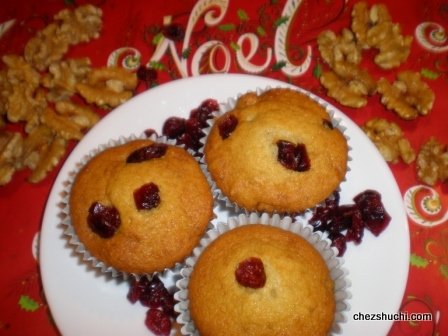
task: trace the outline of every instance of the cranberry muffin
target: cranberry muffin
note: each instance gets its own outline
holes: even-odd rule
[[[69,199],[71,223],[79,240],[92,256],[123,273],[143,274],[163,271],[174,266],[191,253],[206,229],[213,216],[213,198],[209,184],[198,163],[187,151],[181,148],[148,140],[136,140],[106,149],[93,157],[78,173],[73,183]]]
[[[347,142],[341,131],[332,124],[332,119],[323,106],[304,94],[292,89],[280,88],[268,90],[259,95],[251,92],[241,96],[233,109],[216,118],[207,137],[204,152],[204,159],[211,176],[218,190],[228,199],[239,207],[251,211],[286,213],[297,213],[314,206],[328,197],[344,179],[347,170],[348,150]]]
[[[301,236],[286,230],[268,225],[252,224],[231,229],[219,236],[202,251],[193,267],[188,284],[188,295],[190,316],[201,336],[235,335],[260,336],[282,335],[286,336],[299,335],[327,335],[332,327],[336,307],[334,293],[334,284],[327,265],[317,250]]]

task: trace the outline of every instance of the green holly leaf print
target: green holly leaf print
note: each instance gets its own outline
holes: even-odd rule
[[[278,71],[285,66],[286,66],[286,62],[284,61],[280,61],[276,63],[272,66],[272,70],[274,71]]]
[[[439,270],[442,276],[446,279],[448,279],[448,265],[446,264],[441,264],[439,268]]]
[[[414,266],[418,268],[426,268],[429,262],[424,258],[412,253],[410,257],[410,262],[411,266]]]
[[[429,69],[425,68],[422,68],[420,72],[422,76],[428,79],[434,80],[438,78],[440,75],[440,74]]]
[[[154,45],[158,45],[158,44],[163,38],[164,37],[162,33],[159,33],[155,35],[152,40],[152,44]]]
[[[152,69],[160,71],[165,70],[165,67],[163,63],[156,61],[151,61],[150,64],[150,68],[152,68]]]
[[[183,50],[182,53],[182,58],[186,59],[190,56],[191,52],[191,48],[187,48]]]
[[[283,16],[281,17],[274,22],[274,27],[276,27],[276,28],[285,23],[289,20],[289,16]]]
[[[234,28],[236,28],[234,24],[230,23],[228,24],[223,24],[218,26],[218,29],[223,30],[221,31],[228,32],[234,30],[236,29]]]
[[[240,48],[238,44],[236,42],[232,41],[230,44],[230,47],[235,51],[241,50],[240,49]]]
[[[39,303],[34,300],[28,296],[24,295],[21,295],[18,303],[21,309],[29,312],[33,312],[37,310],[39,307]]]
[[[322,71],[322,67],[320,63],[317,63],[314,68],[313,71],[313,75],[315,78],[319,78],[321,75]]]
[[[240,20],[243,21],[247,21],[249,18],[247,14],[244,10],[240,9],[238,9],[237,12],[237,14]]]
[[[259,36],[264,37],[266,36],[266,32],[264,28],[262,26],[258,26],[256,30],[256,31]]]

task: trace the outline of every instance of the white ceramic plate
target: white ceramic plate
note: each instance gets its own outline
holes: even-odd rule
[[[40,240],[40,264],[45,293],[53,316],[62,335],[150,335],[144,324],[146,309],[139,304],[131,305],[126,298],[128,287],[127,283],[100,276],[96,272],[80,262],[66,242],[58,215],[59,211],[60,193],[63,189],[69,173],[84,154],[113,138],[117,138],[121,135],[139,134],[148,128],[153,128],[160,132],[164,120],[173,115],[185,117],[206,98],[213,98],[222,102],[241,93],[271,86],[289,86],[283,82],[256,76],[224,74],[195,77],[174,81],[141,93],[106,116],[80,141],[66,161],[55,182],[46,205]],[[351,298],[349,302],[351,309],[346,313],[347,321],[343,326],[343,335],[386,335],[393,321],[357,321],[352,317],[357,313],[393,313],[399,310],[407,279],[409,259],[409,238],[408,225],[401,195],[391,171],[374,146],[357,126],[341,112],[335,109],[350,139],[352,163],[346,180],[341,186],[341,203],[351,203],[353,196],[369,187],[380,192],[387,210],[392,218],[390,225],[378,238],[366,231],[361,245],[349,244],[345,257],[345,267],[349,272]]]

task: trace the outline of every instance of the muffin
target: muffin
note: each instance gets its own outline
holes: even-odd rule
[[[218,191],[226,198],[240,208],[251,211],[286,213],[296,213],[312,207],[324,200],[334,192],[343,180],[347,171],[348,149],[347,141],[340,129],[334,126],[331,118],[324,107],[303,93],[290,89],[279,88],[268,90],[258,95],[252,92],[243,95],[238,99],[234,108],[217,117],[214,121],[205,142],[204,153],[204,161]]]
[[[307,240],[292,232],[274,226],[259,224],[253,224],[236,227],[220,235],[203,250],[193,267],[188,284],[189,314],[200,336],[240,335],[253,336],[276,335],[327,335],[331,329],[335,316],[336,307],[333,281],[326,263],[320,254]]]
[[[87,252],[99,261],[123,273],[144,274],[163,271],[174,266],[190,254],[205,231],[213,216],[213,197],[207,180],[197,161],[185,149],[174,146],[149,140],[134,140],[123,144],[108,148],[93,156],[81,169],[74,179],[69,198],[70,220],[76,236]]]

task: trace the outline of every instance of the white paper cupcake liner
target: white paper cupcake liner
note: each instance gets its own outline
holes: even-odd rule
[[[194,249],[192,256],[186,259],[185,265],[180,272],[180,279],[176,282],[177,290],[174,296],[178,302],[175,306],[175,311],[179,313],[177,321],[181,326],[181,335],[200,336],[191,317],[189,311],[189,278],[200,255],[217,237],[235,228],[246,225],[257,224],[268,225],[292,232],[306,239],[320,254],[324,260],[330,272],[330,276],[334,282],[335,314],[333,323],[330,334],[339,334],[342,330],[342,325],[347,319],[345,314],[349,308],[349,300],[351,295],[348,289],[350,285],[348,278],[348,272],[343,266],[343,259],[337,256],[338,252],[337,249],[331,246],[331,241],[326,238],[319,232],[313,232],[313,227],[300,219],[294,220],[290,216],[283,217],[277,214],[266,214],[249,213],[227,218],[227,223],[219,222],[214,230],[210,230],[201,240],[199,246]]]
[[[125,279],[132,278],[138,279],[143,276],[150,278],[155,275],[162,277],[166,277],[168,273],[177,272],[183,267],[183,261],[176,263],[173,267],[164,269],[163,271],[146,274],[129,273],[121,271],[109,265],[92,255],[85,246],[79,239],[71,222],[69,201],[71,189],[78,172],[95,156],[106,149],[122,145],[131,141],[148,139],[153,141],[179,147],[174,140],[170,139],[165,136],[158,136],[154,134],[149,137],[143,133],[139,136],[133,135],[126,137],[122,136],[117,139],[112,139],[94,149],[84,156],[76,165],[74,169],[70,172],[68,177],[64,184],[65,188],[61,193],[61,200],[59,204],[60,209],[59,218],[62,219],[61,224],[64,229],[63,233],[73,251],[87,267],[96,271],[100,274],[115,278],[121,278]],[[193,155],[192,156],[198,163],[207,180],[210,184],[208,173],[204,165],[200,163],[198,158]],[[213,216],[208,225],[206,231],[210,230],[214,228],[212,222],[216,217],[216,204],[214,204],[213,212]],[[189,154],[193,154],[190,150]]]
[[[340,191],[340,186],[346,181],[351,169],[350,165],[352,160],[350,155],[352,148],[350,144],[350,138],[346,132],[346,127],[343,123],[341,118],[336,117],[335,112],[335,107],[321,98],[307,91],[297,87],[292,89],[304,94],[316,102],[323,107],[330,117],[333,127],[339,130],[347,140],[348,152],[347,167],[345,176],[335,191]],[[201,154],[200,162],[204,164],[207,167],[204,154],[205,144],[213,126],[215,121],[221,116],[227,112],[232,110],[235,108],[239,98],[245,94],[244,92],[235,97],[231,97],[225,102],[219,103],[220,109],[212,113],[212,117],[208,121],[208,127],[202,130],[205,134],[203,138],[200,140],[203,145],[199,151]],[[213,194],[216,199],[227,207],[236,212],[244,212],[247,214],[249,211],[228,198],[218,186],[211,176],[210,172],[207,169],[207,177],[211,184]],[[259,95],[271,89],[280,88],[292,88],[289,86],[284,86],[272,87],[270,86],[265,88],[257,88],[254,90],[247,91],[246,93],[254,92]],[[320,203],[315,205],[313,208],[323,204],[325,200]],[[286,215],[296,215],[294,214],[283,214]]]

